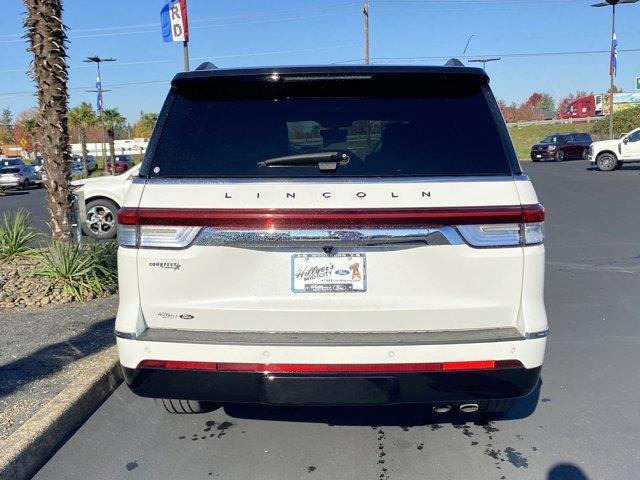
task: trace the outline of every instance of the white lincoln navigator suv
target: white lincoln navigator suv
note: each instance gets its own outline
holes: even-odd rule
[[[118,215],[120,301],[116,324],[117,345],[126,381],[135,394],[154,398],[170,412],[201,412],[220,402],[252,402],[287,405],[373,405],[403,403],[430,403],[435,411],[505,411],[514,399],[532,393],[539,380],[548,329],[543,299],[544,265],[544,211],[528,178],[523,174],[483,70],[463,67],[300,67],[223,70],[206,63],[196,71],[177,74],[172,83],[139,174],[131,185]]]

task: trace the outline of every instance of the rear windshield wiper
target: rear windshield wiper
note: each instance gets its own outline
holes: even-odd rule
[[[344,165],[348,163],[350,159],[346,153],[335,151],[328,151],[326,152],[319,152],[291,155],[271,158],[257,163],[258,167],[286,167],[293,166],[300,167],[313,166],[317,165],[321,171],[335,171],[338,165]]]

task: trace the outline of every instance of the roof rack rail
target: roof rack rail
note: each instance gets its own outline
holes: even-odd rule
[[[214,70],[219,68],[214,64],[210,62],[203,62],[194,70],[198,71],[209,70]]]
[[[445,64],[445,66],[450,67],[464,67],[464,65],[462,61],[456,58],[450,58]]]

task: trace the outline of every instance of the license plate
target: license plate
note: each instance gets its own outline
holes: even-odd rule
[[[366,254],[352,253],[334,255],[314,254],[294,254],[291,258],[291,288],[294,293],[318,293],[365,292],[367,287],[366,280]]]
[[[537,158],[542,158],[542,155],[536,155]]]

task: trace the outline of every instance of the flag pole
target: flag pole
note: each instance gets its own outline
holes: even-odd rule
[[[189,60],[189,56],[188,41],[183,41],[183,53],[184,67],[184,71],[190,71]]]

